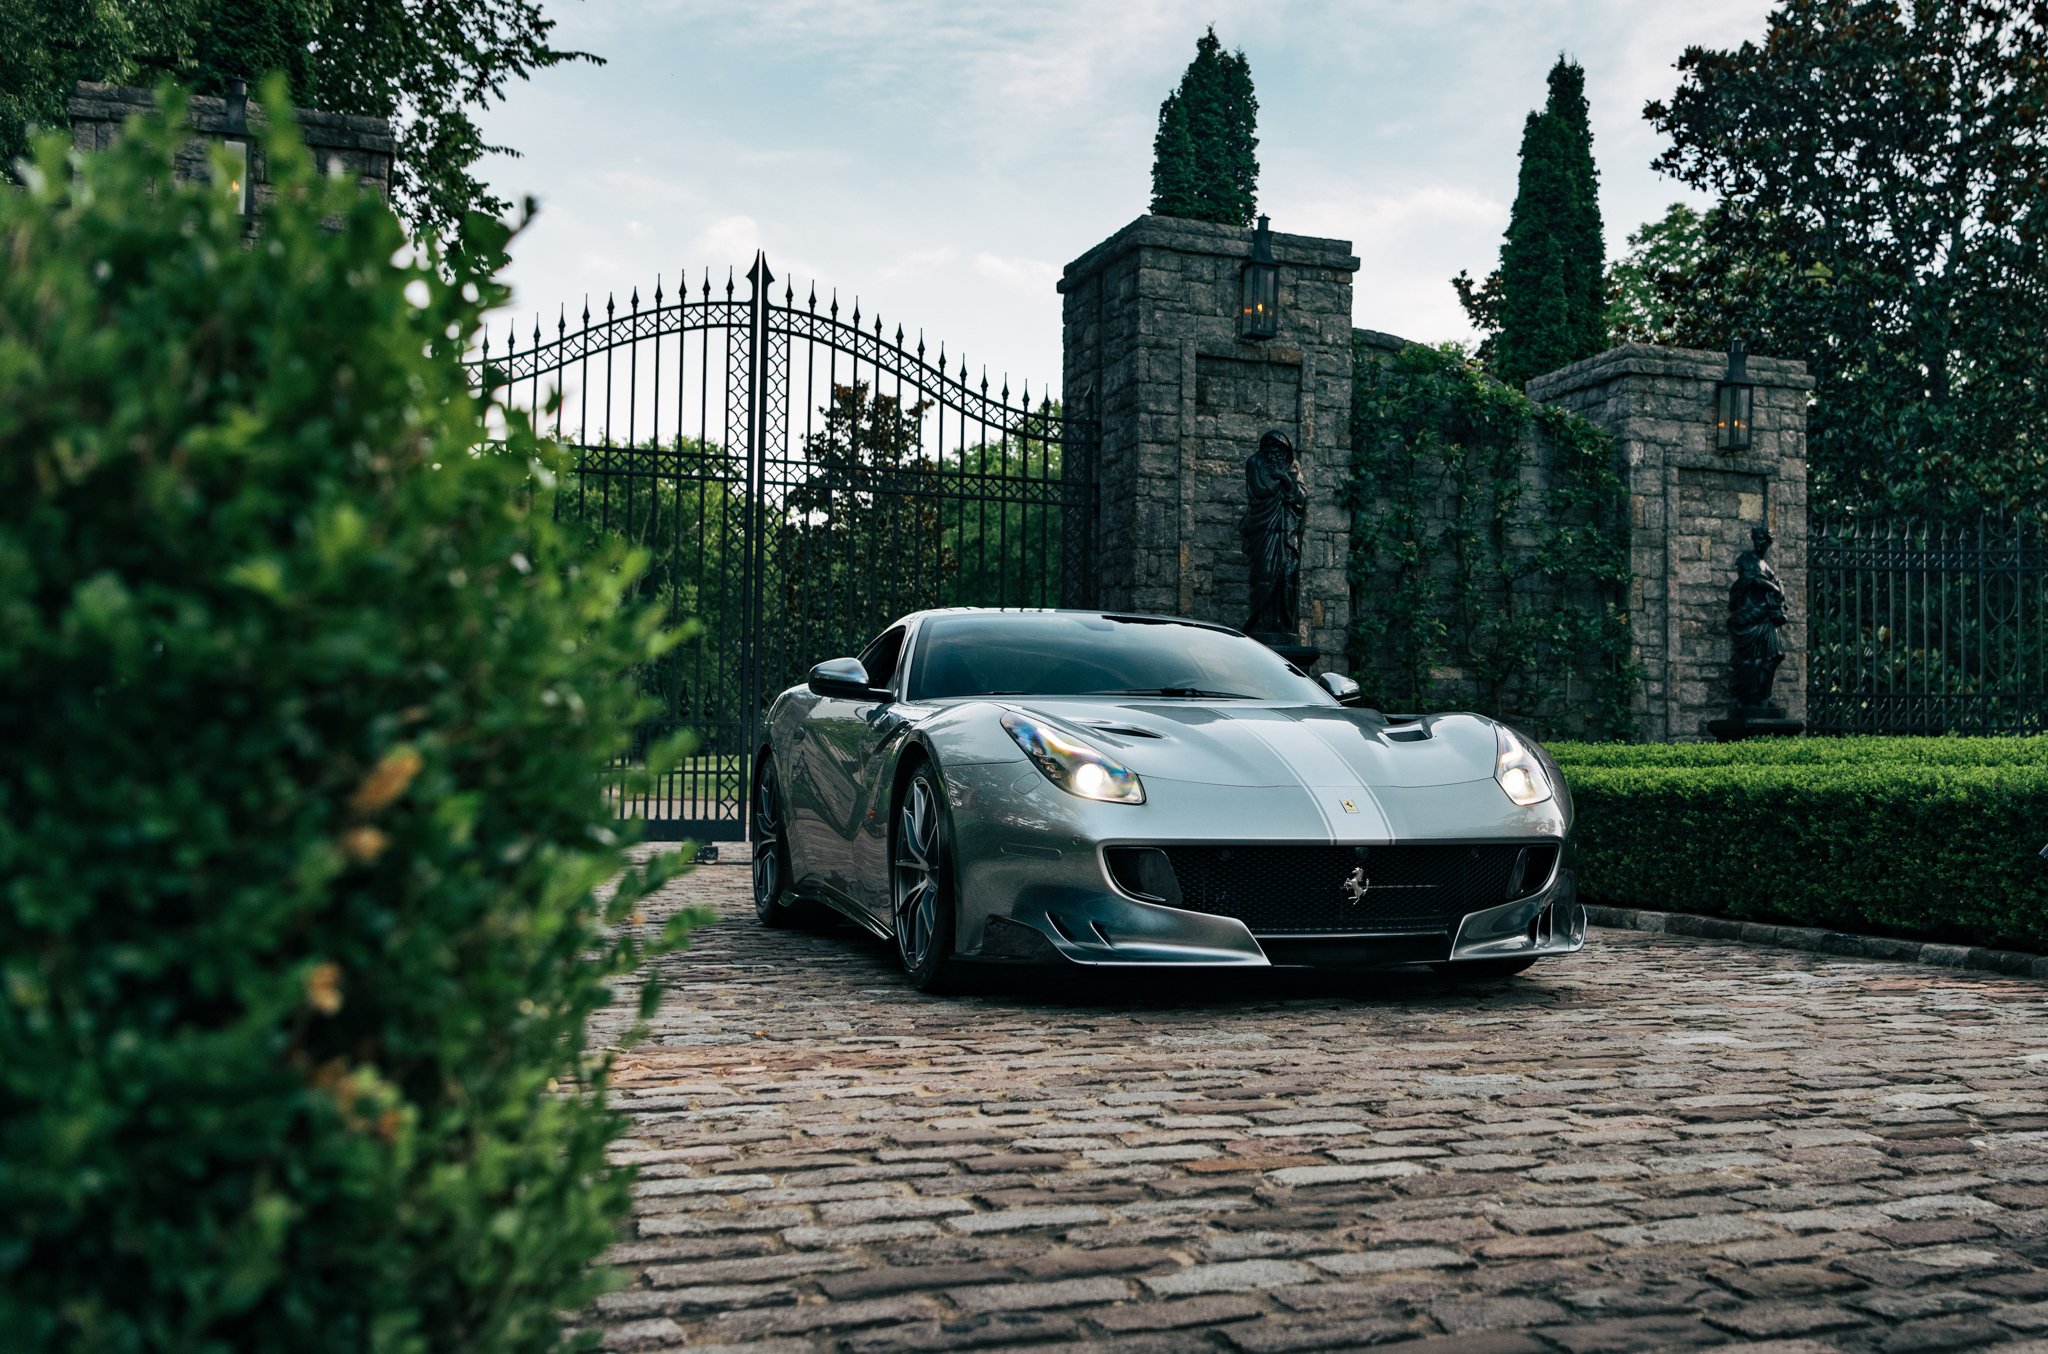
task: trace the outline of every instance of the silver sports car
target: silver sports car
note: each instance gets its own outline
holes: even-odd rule
[[[755,898],[762,922],[783,926],[827,906],[896,945],[914,986],[941,990],[973,963],[1062,963],[1097,967],[1438,966],[1452,972],[1501,976],[1584,945],[1585,911],[1575,902],[1569,794],[1557,767],[1535,742],[1477,714],[1387,715],[1357,706],[1357,684],[1334,674],[1313,678],[1239,631],[1180,619],[1095,612],[955,609],[916,613],[892,625],[859,656],[823,662],[773,702],[752,778]]]

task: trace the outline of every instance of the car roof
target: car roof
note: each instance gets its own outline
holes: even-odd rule
[[[1206,629],[1235,636],[1242,636],[1243,632],[1233,627],[1182,617],[1142,612],[1077,608],[978,607],[957,606],[926,609],[906,615],[893,622],[891,627],[939,617],[966,615],[991,615],[1052,618],[1066,616],[1082,616],[1160,624],[1174,624]]]

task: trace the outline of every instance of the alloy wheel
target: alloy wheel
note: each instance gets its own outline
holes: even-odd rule
[[[892,864],[895,932],[904,968],[916,972],[926,961],[938,926],[940,901],[938,826],[938,805],[927,777],[923,773],[913,777],[900,806]]]

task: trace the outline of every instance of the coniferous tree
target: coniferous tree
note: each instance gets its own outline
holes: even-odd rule
[[[1155,142],[1152,213],[1243,226],[1250,224],[1256,211],[1256,117],[1258,105],[1244,53],[1224,53],[1212,27],[1197,43],[1197,53],[1175,91],[1162,102]]]
[[[1161,109],[1159,129],[1155,137],[1155,164],[1153,174],[1153,198],[1150,210],[1155,214],[1178,217],[1195,217],[1199,211],[1195,151],[1185,104],[1177,92],[1168,96]]]
[[[1561,122],[1570,138],[1564,161],[1575,182],[1575,192],[1559,215],[1564,289],[1574,360],[1601,352],[1607,345],[1604,238],[1598,200],[1598,175],[1592,152],[1592,140],[1583,67],[1562,56],[1549,72],[1546,112]]]
[[[1499,378],[1513,386],[1603,350],[1607,345],[1604,253],[1582,67],[1561,57],[1550,73],[1547,107],[1527,117],[1521,149],[1517,192],[1497,269],[1478,285],[1463,271],[1452,282],[1473,324],[1489,332],[1478,352]]]

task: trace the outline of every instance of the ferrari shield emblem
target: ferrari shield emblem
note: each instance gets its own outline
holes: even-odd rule
[[[1354,801],[1348,799],[1344,799],[1340,801],[1341,806],[1345,812],[1354,814],[1358,812]]]

